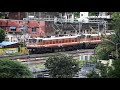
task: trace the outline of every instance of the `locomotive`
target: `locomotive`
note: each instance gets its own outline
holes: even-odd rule
[[[49,52],[53,53],[51,52],[62,51],[69,51],[81,49],[93,49],[99,44],[102,42],[101,37],[101,33],[100,35],[98,34],[80,34],[82,35],[68,36],[57,37],[43,38],[29,38],[28,40],[27,49],[28,49],[30,54],[34,54],[45,53]],[[110,33],[107,33],[107,35],[110,35]]]

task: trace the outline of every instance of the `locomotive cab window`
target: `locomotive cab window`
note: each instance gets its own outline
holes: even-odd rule
[[[89,36],[88,34],[87,38],[91,38],[90,34]]]
[[[38,42],[42,42],[41,38],[39,41],[38,39]]]
[[[81,38],[85,38],[85,35],[81,35]]]
[[[36,39],[33,39],[33,43],[36,43]]]

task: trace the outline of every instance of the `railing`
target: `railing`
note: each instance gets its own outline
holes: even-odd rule
[[[84,19],[81,21],[80,21],[77,19],[69,19],[55,18],[24,18],[22,19],[26,21],[31,20],[37,20],[50,21],[54,21],[54,23],[58,23],[56,22],[63,23],[81,23],[79,22],[84,23],[104,23],[106,21],[102,20],[89,20],[89,19],[86,21],[84,21]]]
[[[111,19],[111,16],[109,15],[105,16],[88,16],[88,18],[102,18]]]
[[[54,21],[54,18],[24,18],[22,19],[26,21],[31,20],[39,20],[50,21]]]

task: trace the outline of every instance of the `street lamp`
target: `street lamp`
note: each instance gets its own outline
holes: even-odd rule
[[[116,46],[116,57],[118,60],[118,46],[120,43],[116,43],[108,39],[103,39],[110,42]]]

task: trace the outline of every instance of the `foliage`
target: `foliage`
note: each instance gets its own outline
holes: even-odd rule
[[[80,16],[80,12],[74,12],[74,16],[79,18]]]
[[[98,45],[98,48],[97,46],[95,53],[96,51],[96,58],[100,60],[108,60],[109,59],[109,55],[114,51],[115,51],[115,47],[114,49],[113,46],[109,44],[106,43],[105,45],[103,44]]]
[[[109,59],[109,57],[110,53],[113,57],[116,57],[116,44],[120,43],[120,12],[115,12],[113,13],[112,14],[112,18],[113,20],[112,21],[113,29],[115,33],[114,35],[108,36],[105,37],[105,36],[102,38],[103,40],[102,44],[98,45],[98,47],[96,49],[97,58],[100,59]],[[120,45],[117,45],[118,54],[120,57]]]
[[[109,78],[120,78],[120,60],[115,60],[114,59],[113,64],[112,66],[114,67],[109,68],[108,75]]]
[[[107,78],[107,73],[108,75],[107,71],[108,69],[108,65],[105,66],[105,65],[99,62],[97,66],[95,67],[100,70],[100,72],[101,76],[99,77],[103,78]]]
[[[98,47],[96,47],[96,55],[97,59],[109,59],[109,56],[111,53],[112,57],[116,57],[116,48],[118,51],[118,55],[120,56],[120,45],[117,43],[120,43],[120,12],[115,12],[113,13],[112,14],[112,19],[113,19],[112,21],[113,29],[115,33],[114,35],[108,36],[102,38],[103,41],[102,44],[98,45]],[[114,60],[113,63],[112,67],[103,65],[104,64],[98,63],[98,64],[96,68],[97,68],[100,70],[101,76],[99,77],[104,78],[120,78],[120,66],[119,68],[120,64],[120,60],[119,60],[120,58],[118,60]],[[92,75],[89,77],[93,77],[95,73],[91,72],[93,73],[89,75]],[[116,47],[117,44],[117,49]]]
[[[4,59],[0,59],[0,78],[32,78],[33,77],[32,74],[26,66],[17,61],[13,61],[9,59],[5,58]]]
[[[100,74],[99,77],[96,78],[120,78],[120,60],[114,60],[112,66],[110,66],[106,65],[106,66],[99,62],[96,67],[96,68],[100,70]],[[97,73],[95,71],[91,71],[87,76],[89,78],[95,78],[96,75],[97,77]]]
[[[108,67],[108,65],[106,66],[99,62],[98,62],[96,66],[96,67],[97,68],[93,70],[88,74],[87,75],[88,78],[107,78],[108,76],[108,71],[107,73]],[[98,70],[99,70],[97,74],[96,70],[97,69]],[[99,73],[99,74],[98,75],[98,73]]]
[[[93,69],[88,75],[87,73],[87,77],[90,78],[99,78],[100,77],[99,74],[97,74]]]
[[[89,12],[89,16],[95,16],[99,14],[99,12]]]
[[[75,59],[74,60],[72,56],[68,56],[60,53],[58,54],[57,54],[48,58],[46,61],[45,65],[50,71],[50,76],[54,78],[71,78],[77,73],[79,69],[79,65],[77,61]]]
[[[5,30],[0,28],[0,43],[5,40]]]

